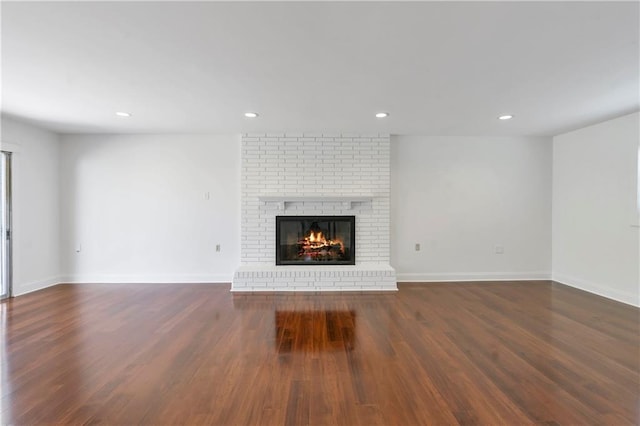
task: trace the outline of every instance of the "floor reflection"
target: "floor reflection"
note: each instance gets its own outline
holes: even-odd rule
[[[343,351],[350,351],[355,348],[356,324],[356,313],[352,310],[340,311],[336,310],[310,311],[280,311],[276,310],[275,317],[276,350],[280,353],[298,352]]]

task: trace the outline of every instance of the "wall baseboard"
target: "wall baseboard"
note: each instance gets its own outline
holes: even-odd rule
[[[553,274],[553,281],[581,290],[623,303],[637,307],[640,307],[640,294],[635,294],[621,291],[599,284],[578,278],[562,274]]]
[[[640,307],[640,296],[632,293],[623,292],[581,279],[561,274],[553,274],[542,272],[532,272],[528,273],[397,273],[397,282],[454,282],[477,281],[515,281],[538,280],[552,280],[565,285],[633,306]],[[53,277],[15,286],[14,291],[14,296],[19,296],[62,283],[78,284],[89,283],[112,283],[116,284],[131,283],[154,283],[165,284],[196,283],[227,284],[232,283],[233,274],[216,274],[212,275],[148,276],[144,275],[85,275]]]
[[[182,275],[113,275],[109,274],[105,275],[82,274],[76,275],[67,275],[60,277],[60,282],[73,284],[92,283],[111,283],[115,284],[138,283],[152,284],[156,283],[160,284],[201,283],[224,283],[228,284],[232,282],[233,274],[205,274],[201,275],[197,274],[192,275],[188,274]]]
[[[539,280],[551,280],[551,272],[535,271],[537,272],[489,272],[467,273],[404,273],[398,272],[396,274],[398,282],[449,282],[472,281],[516,281]]]
[[[34,281],[24,284],[18,285],[14,285],[13,292],[13,296],[19,296],[39,290],[56,285],[62,282],[60,277],[53,277],[45,279]]]

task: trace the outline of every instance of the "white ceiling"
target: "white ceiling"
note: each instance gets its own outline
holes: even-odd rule
[[[639,109],[639,2],[354,2],[217,3],[212,2],[2,2],[2,107],[5,114],[21,117],[59,132],[192,132],[233,133],[263,131],[336,131],[442,135],[553,135]],[[261,117],[252,120],[242,117],[245,111],[257,111]],[[373,117],[376,111],[390,111],[390,117],[382,120]],[[504,123],[495,118],[506,112],[516,117]],[[115,117],[116,110],[132,112],[131,118]]]

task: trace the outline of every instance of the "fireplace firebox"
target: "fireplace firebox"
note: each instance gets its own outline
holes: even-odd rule
[[[355,265],[355,216],[276,216],[276,265]]]

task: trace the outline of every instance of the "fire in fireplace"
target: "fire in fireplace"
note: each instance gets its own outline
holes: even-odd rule
[[[355,216],[276,216],[276,265],[355,265]]]

